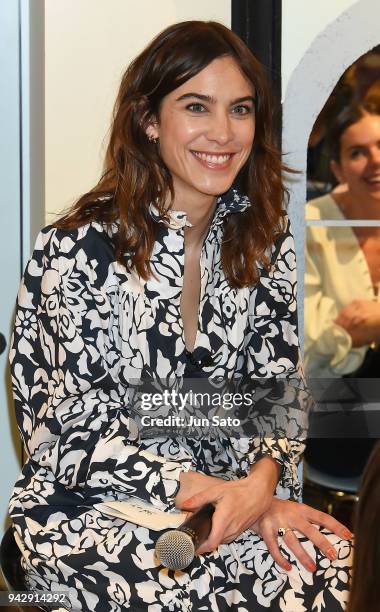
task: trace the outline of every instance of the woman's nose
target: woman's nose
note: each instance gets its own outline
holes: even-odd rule
[[[370,152],[370,163],[376,166],[376,167],[380,167],[380,148],[379,146],[375,146]]]
[[[233,137],[233,130],[230,117],[228,113],[222,112],[220,113],[216,113],[211,119],[207,135],[210,140],[213,140],[221,144],[224,144],[230,141]]]

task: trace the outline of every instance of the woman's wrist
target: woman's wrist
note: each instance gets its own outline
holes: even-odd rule
[[[271,497],[274,495],[280,475],[281,468],[278,462],[270,456],[264,456],[251,466],[250,474],[248,475],[247,480],[249,486],[259,484],[261,489]]]

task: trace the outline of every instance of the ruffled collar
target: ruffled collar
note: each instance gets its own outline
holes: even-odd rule
[[[232,188],[230,190],[218,198],[217,201],[214,215],[211,226],[218,225],[222,223],[226,215],[240,212],[244,212],[247,208],[251,206],[251,203],[247,196],[240,194],[236,189]],[[169,220],[162,218],[159,213],[157,208],[154,204],[150,204],[150,213],[155,221],[163,224],[172,229],[179,229],[185,227],[192,227],[192,225],[187,219],[187,212],[176,210],[169,210],[168,213]]]

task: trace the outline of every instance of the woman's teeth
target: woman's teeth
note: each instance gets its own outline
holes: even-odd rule
[[[214,155],[203,153],[193,151],[193,154],[200,159],[209,163],[218,164],[222,164],[229,160],[232,156],[232,154],[216,155]]]

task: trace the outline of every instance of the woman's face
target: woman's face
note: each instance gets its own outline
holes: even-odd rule
[[[357,201],[369,198],[377,198],[380,202],[380,116],[367,114],[345,130],[341,137],[339,162],[333,161],[331,167],[339,183],[347,183],[348,189],[352,197]]]
[[[173,91],[164,98],[161,104],[158,123],[152,125],[147,129],[148,134],[159,138],[160,155],[172,174],[176,202],[188,202],[202,196],[218,196],[229,189],[238,173],[250,155],[255,132],[254,93],[251,83],[245,78],[232,58],[224,57],[215,60],[195,76]]]

